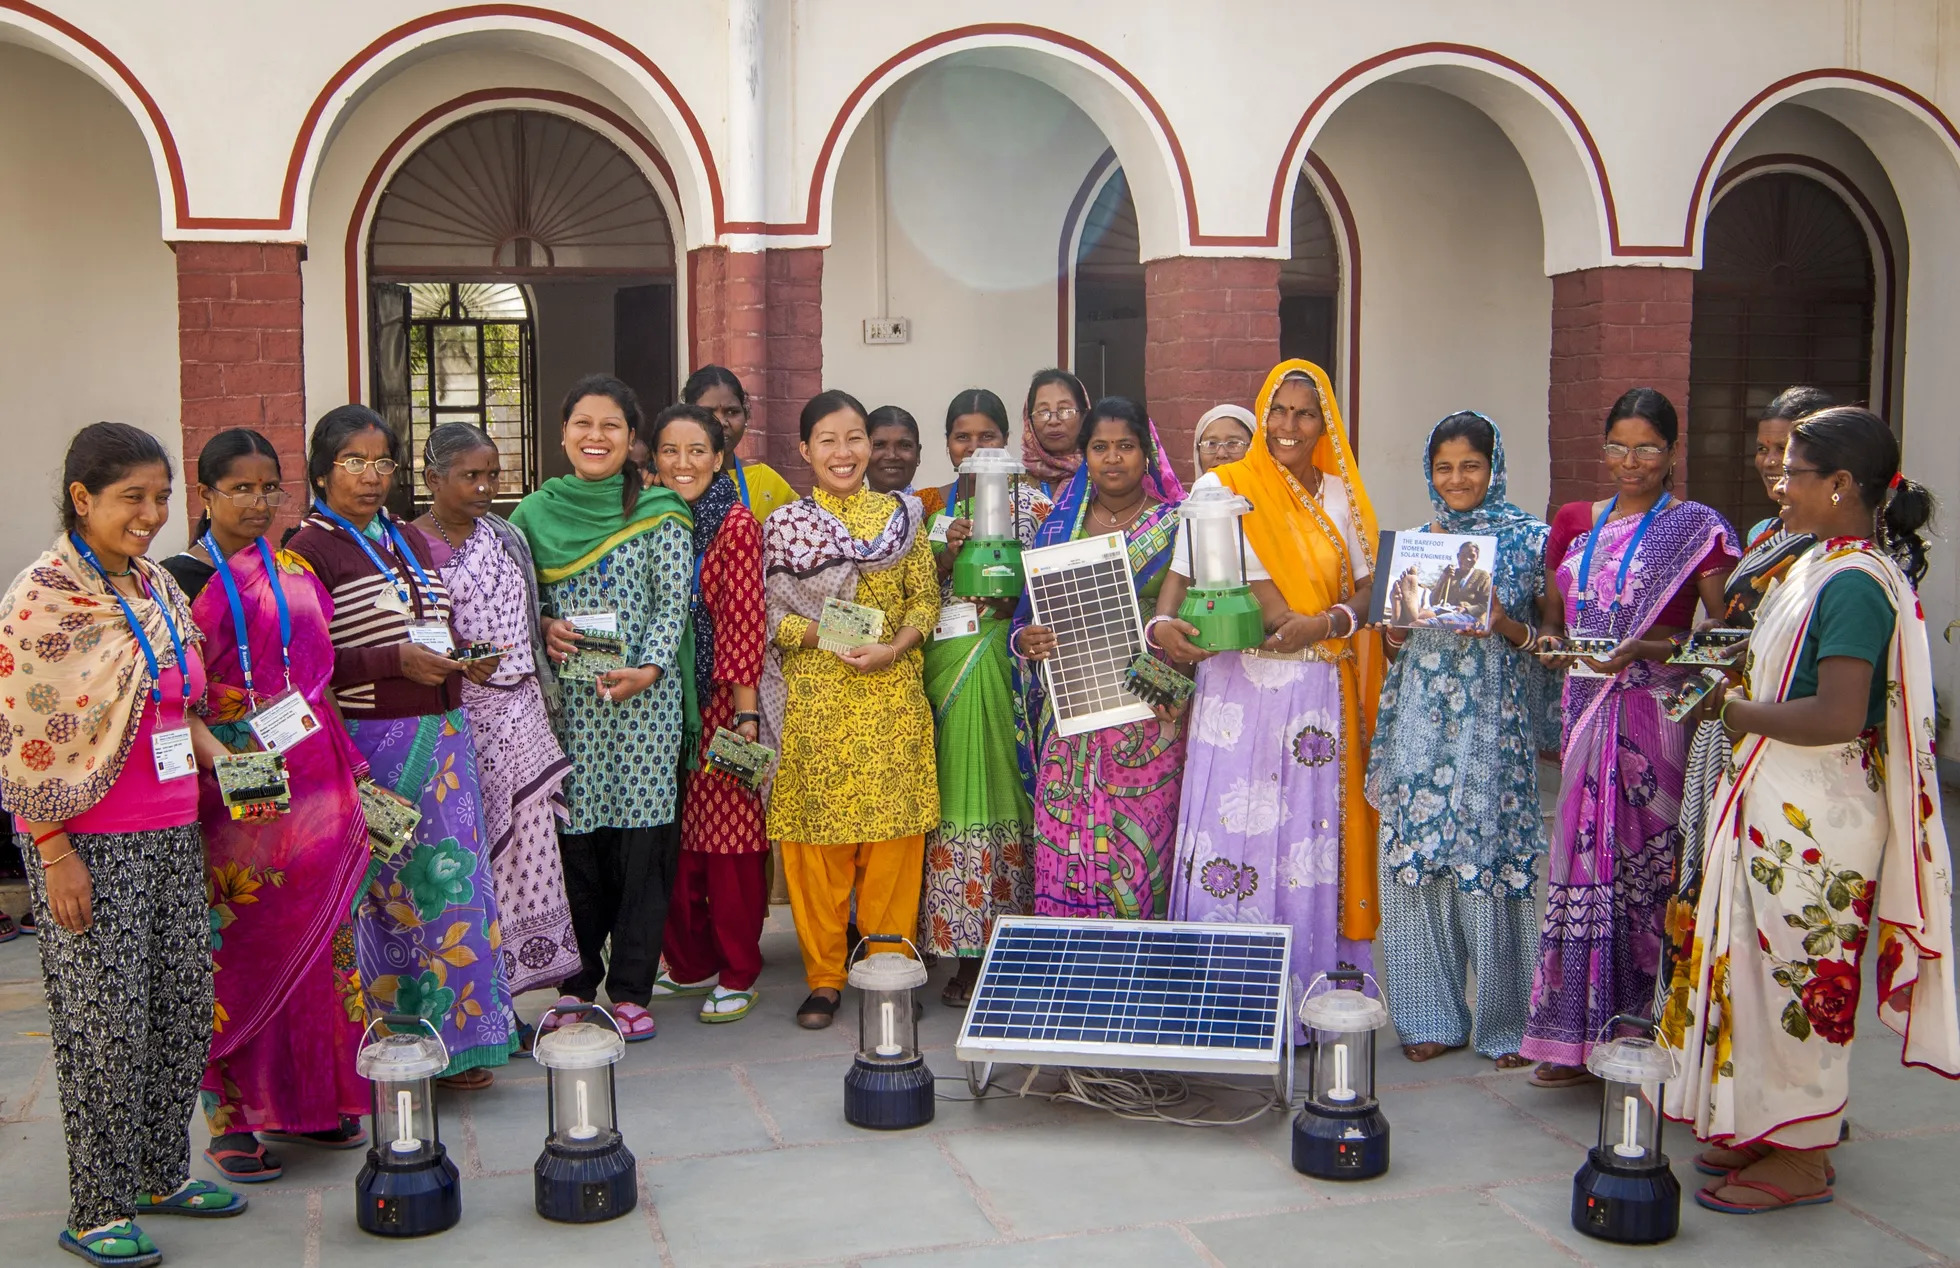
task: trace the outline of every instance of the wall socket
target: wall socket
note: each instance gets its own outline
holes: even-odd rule
[[[867,319],[863,323],[863,342],[868,345],[896,345],[909,343],[910,327],[909,318],[896,317]]]

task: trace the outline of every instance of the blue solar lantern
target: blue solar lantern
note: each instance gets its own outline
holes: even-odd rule
[[[433,1080],[449,1066],[450,1056],[435,1027],[424,1017],[390,1014],[369,1024],[356,1060],[357,1071],[371,1082],[371,1144],[356,1183],[358,1226],[379,1236],[410,1237],[445,1231],[459,1222],[461,1211],[459,1173],[441,1141],[433,1094]]]
[[[848,983],[859,992],[859,1040],[856,1058],[845,1082],[845,1118],[855,1126],[880,1130],[898,1130],[930,1123],[935,1113],[934,1077],[922,1058],[917,1034],[917,1007],[913,992],[927,981],[927,972],[914,944],[898,935],[864,935],[848,974]],[[863,954],[872,943],[903,945],[913,951],[910,956],[891,951]]]
[[[1292,1162],[1297,1172],[1328,1180],[1360,1180],[1378,1177],[1389,1168],[1391,1130],[1375,1096],[1376,1034],[1389,1018],[1381,999],[1364,993],[1363,985],[1373,980],[1345,965],[1317,978],[1301,1001],[1298,1019],[1313,1035],[1309,1096],[1293,1125]]]
[[[1596,1044],[1587,1059],[1587,1068],[1602,1081],[1604,1087],[1598,1140],[1574,1178],[1571,1218],[1575,1229],[1594,1238],[1618,1243],[1647,1244],[1668,1240],[1678,1232],[1681,1188],[1661,1147],[1662,1086],[1674,1073],[1673,1057],[1651,1020],[1622,1014],[1607,1022],[1605,1033],[1631,1026],[1644,1034],[1618,1037]]]
[[[536,1211],[546,1219],[576,1223],[607,1221],[632,1210],[637,1202],[637,1164],[616,1126],[615,1066],[624,1055],[625,1041],[610,1013],[595,1004],[549,1009],[540,1021],[532,1057],[547,1070],[548,1104],[548,1139],[534,1167]],[[554,1015],[582,1018],[547,1031],[545,1023]],[[603,1026],[589,1019],[596,1016],[605,1020]]]

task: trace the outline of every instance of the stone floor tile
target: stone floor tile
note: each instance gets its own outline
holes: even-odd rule
[[[1208,1261],[1173,1229],[1149,1228],[1012,1242],[1005,1244],[864,1259],[865,1268],[1082,1268],[1086,1265],[1121,1265],[1125,1268],[1192,1268]],[[1297,1246],[1291,1263],[1298,1264]]]
[[[1376,1268],[1430,1268],[1434,1265],[1503,1265],[1508,1268],[1568,1265],[1571,1258],[1486,1195],[1468,1192],[1392,1200],[1190,1225],[1191,1231],[1226,1268],[1294,1268],[1301,1263],[1303,1246],[1338,1246],[1341,1261]]]
[[[1953,1259],[1960,1260],[1960,1208],[1951,1200],[1953,1178],[1960,1173],[1960,1132],[1943,1132],[1926,1136],[1880,1141],[1854,1141],[1837,1149],[1832,1156],[1840,1177],[1835,1187],[1841,1201]]]
[[[153,1217],[140,1224],[165,1252],[167,1262],[179,1264],[225,1264],[298,1265],[304,1263],[307,1234],[307,1196],[303,1193],[248,1193],[250,1208],[239,1216],[221,1219]],[[0,1220],[0,1262],[11,1268],[69,1268],[81,1262],[55,1244],[65,1215]]]
[[[46,1117],[37,1121],[0,1124],[0,1217],[24,1212],[51,1211],[64,1216],[69,1202],[67,1166],[63,1130],[58,1117]],[[0,1223],[0,1238],[4,1238],[9,1224]],[[0,1255],[0,1263],[10,1262],[5,1255]]]
[[[651,1222],[640,1208],[604,1223],[572,1226],[544,1220],[535,1212],[533,1178],[525,1174],[464,1180],[461,1223],[449,1231],[426,1238],[397,1240],[376,1237],[361,1230],[355,1222],[350,1192],[325,1194],[319,1262],[323,1268],[354,1264],[441,1264],[551,1268],[574,1256],[586,1262],[629,1268],[660,1264]],[[257,1259],[254,1263],[298,1262]]]
[[[618,1083],[618,1124],[629,1148],[642,1161],[691,1154],[771,1147],[772,1140],[735,1075],[729,1069],[680,1069]],[[500,1075],[497,1085],[482,1092],[444,1094],[440,1105],[446,1124],[466,1106],[478,1162],[486,1173],[530,1169],[543,1147],[547,1132],[547,1088],[542,1076],[508,1081]],[[513,1062],[513,1068],[531,1066],[529,1061]]]
[[[58,1103],[53,1086],[54,1075],[48,1042],[42,1039],[26,1038],[11,1040],[0,1038],[0,1121],[25,1117],[40,1113],[41,1109],[29,1104],[29,1097],[37,1094],[37,1080],[41,1083],[37,1096],[42,1106],[50,1110]]]
[[[856,1259],[877,1253],[976,1243],[998,1235],[951,1164],[928,1137],[909,1134],[855,1139],[846,1143],[644,1165],[643,1170],[676,1268],[734,1268],[805,1260]]]

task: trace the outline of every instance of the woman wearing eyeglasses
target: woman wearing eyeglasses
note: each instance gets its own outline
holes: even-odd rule
[[[476,752],[460,689],[465,672],[480,685],[499,668],[495,658],[464,666],[453,659],[452,600],[421,535],[394,519],[384,506],[401,463],[399,438],[379,415],[364,406],[349,404],[328,412],[315,427],[307,461],[314,505],[288,546],[310,566],[330,595],[334,695],[354,744],[377,785],[407,801],[421,813],[409,843],[394,850],[375,844],[370,882],[356,917],[356,957],[370,1015],[393,1011],[424,1017],[439,1030],[452,1056],[442,1085],[465,1090],[484,1088],[517,1045],[497,937],[499,922],[485,832]]]
[[[1194,440],[1195,474],[1202,476],[1218,466],[1242,459],[1249,450],[1257,421],[1251,411],[1235,404],[1221,404],[1202,414],[1196,426]]]
[[[1562,704],[1563,767],[1531,1012],[1520,1053],[1539,1062],[1530,1079],[1539,1086],[1566,1086],[1589,1079],[1584,1060],[1616,1014],[1646,1015],[1650,1009],[1662,944],[1662,921],[1680,843],[1678,825],[1689,732],[1666,717],[1656,692],[1685,684],[1689,671],[1663,664],[1674,651],[1672,637],[1692,627],[1698,602],[1713,614],[1722,610],[1722,581],[1738,557],[1734,531],[1716,511],[1670,493],[1678,427],[1676,410],[1660,391],[1637,387],[1622,395],[1607,414],[1602,457],[1614,492],[1603,501],[1566,504],[1553,516],[1546,554],[1548,580],[1540,652],[1551,665],[1569,668]],[[1614,652],[1603,658],[1575,658],[1558,653],[1560,635],[1615,640]]]
[[[727,439],[727,470],[736,483],[739,498],[759,524],[775,510],[797,500],[798,495],[789,483],[769,466],[757,461],[743,461],[737,452],[751,417],[749,399],[739,377],[723,366],[710,364],[700,367],[689,376],[682,389],[681,402],[709,410],[720,420]]]
[[[1079,423],[1089,407],[1086,391],[1078,378],[1065,370],[1051,368],[1038,371],[1031,380],[1023,413],[1022,461],[1031,481],[1037,484],[1044,500],[1052,506],[1084,462],[1078,444]]]

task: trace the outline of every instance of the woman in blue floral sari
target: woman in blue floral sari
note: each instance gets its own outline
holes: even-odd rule
[[[1409,1060],[1425,1061],[1471,1042],[1472,1017],[1466,999],[1466,969],[1476,973],[1476,1049],[1506,1069],[1529,1064],[1519,1055],[1539,937],[1532,897],[1536,859],[1546,851],[1534,754],[1558,743],[1551,676],[1527,650],[1535,635],[1548,525],[1508,502],[1505,451],[1495,425],[1478,413],[1460,411],[1434,427],[1426,449],[1428,487],[1435,518],[1420,530],[1496,537],[1490,631],[1480,636],[1431,629],[1389,630],[1385,641],[1395,658],[1384,685],[1366,784],[1367,798],[1380,811],[1382,942],[1391,1013]]]

